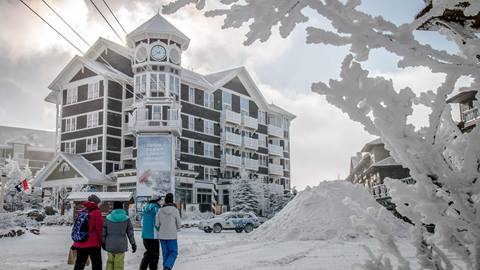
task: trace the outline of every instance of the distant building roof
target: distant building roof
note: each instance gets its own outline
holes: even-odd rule
[[[53,131],[40,130],[23,128],[6,126],[0,126],[0,145],[6,145],[14,143],[18,143],[25,144],[29,146],[34,149],[51,152],[55,151],[55,132]]]
[[[371,165],[373,168],[373,166],[378,167],[397,166],[401,166],[402,165],[395,161],[393,157],[390,156],[382,160]]]
[[[455,93],[448,98],[446,102],[449,103],[462,103],[469,100],[473,100],[474,99],[477,92],[477,90],[471,89],[461,89]]]
[[[378,139],[375,139],[371,141],[364,145],[364,146],[361,151],[362,152],[369,152],[372,148],[374,146],[378,145],[382,145],[384,144],[380,138],[376,138]]]

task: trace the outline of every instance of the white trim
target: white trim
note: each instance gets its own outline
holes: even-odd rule
[[[107,121],[108,109],[107,111],[108,105],[108,97],[107,99],[108,93],[108,88],[109,90],[108,84],[108,80],[104,80],[104,94],[103,99],[104,97],[103,104],[103,108],[107,112],[103,113],[103,123],[102,128],[103,126],[102,137],[102,160],[101,173],[105,173],[106,171],[106,148],[107,137],[106,139],[107,133]]]
[[[64,186],[72,186],[77,184],[81,184],[85,185],[89,183],[88,182],[84,177],[78,177],[74,178],[68,178],[56,180],[52,180],[44,181],[42,183],[42,188],[46,188]]]
[[[90,113],[98,112],[102,112],[105,110],[101,109],[98,109],[100,110],[91,111],[78,114],[72,115],[74,116],[63,117],[61,118],[62,120],[67,118],[76,117],[77,117],[89,114]]]

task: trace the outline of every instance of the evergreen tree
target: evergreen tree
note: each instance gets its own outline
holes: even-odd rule
[[[233,189],[232,200],[233,204],[232,211],[240,212],[253,212],[258,213],[260,209],[260,202],[257,191],[254,185],[254,180],[243,178],[234,180],[233,185]]]

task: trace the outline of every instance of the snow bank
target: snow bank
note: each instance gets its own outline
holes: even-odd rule
[[[355,216],[355,212],[348,206],[343,203],[343,199],[348,198],[357,203],[363,208],[373,207],[378,209],[382,207],[375,200],[363,186],[344,181],[330,181],[324,182],[313,188],[308,188],[300,193],[281,211],[275,216],[257,229],[252,235],[253,239],[264,240],[284,241],[291,240],[321,240],[336,239],[345,240],[363,237],[370,237],[366,228],[361,228],[353,226],[350,216]],[[387,211],[382,211],[382,220],[393,227],[394,235],[401,237],[407,237],[408,226],[404,224]]]

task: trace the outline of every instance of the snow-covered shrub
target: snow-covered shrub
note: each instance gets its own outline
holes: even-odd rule
[[[39,223],[33,219],[27,216],[27,212],[19,211],[15,212],[0,212],[0,238],[7,237],[12,237],[19,236],[25,233],[25,232],[30,231],[37,234],[39,226]]]
[[[69,226],[73,225],[73,217],[71,214],[67,214],[63,215],[56,214],[54,215],[46,216],[42,223],[43,224],[47,226],[52,226],[56,225],[61,226]]]
[[[416,39],[414,31],[425,22],[425,17],[434,17],[445,12],[446,8],[464,10],[465,16],[472,16],[480,13],[480,6],[476,1],[454,0],[430,1],[432,8],[424,16],[402,25],[397,25],[379,16],[372,16],[360,10],[361,0],[261,0],[227,0],[215,5],[216,9],[207,11],[205,16],[225,16],[223,28],[238,28],[248,23],[245,45],[249,45],[258,40],[263,42],[270,38],[273,28],[278,27],[281,37],[287,37],[299,23],[311,23],[306,29],[307,43],[349,47],[350,54],[346,55],[341,67],[340,79],[312,84],[313,91],[326,97],[327,101],[339,108],[353,120],[363,125],[366,131],[382,138],[386,148],[397,161],[409,169],[412,177],[416,180],[416,184],[407,186],[399,181],[387,182],[393,202],[397,205],[397,211],[411,220],[417,228],[412,231],[412,240],[416,247],[418,261],[423,269],[451,269],[452,263],[445,253],[453,254],[462,259],[469,270],[480,269],[480,166],[480,129],[477,125],[470,133],[462,133],[456,125],[446,100],[462,78],[471,77],[470,89],[480,89],[479,40],[468,23],[442,28],[441,24],[437,25],[448,40],[457,42],[459,54],[436,49],[429,44],[423,44]],[[427,89],[417,96],[410,88],[394,89],[392,81],[381,77],[374,77],[361,65],[367,60],[374,49],[382,49],[396,56],[398,68],[427,67],[431,72],[446,74],[443,83],[434,91]],[[431,110],[426,128],[418,128],[409,122],[414,105],[423,105]],[[395,267],[382,255],[374,256],[372,252],[372,260],[363,265],[364,269],[412,269],[408,262]],[[196,4],[197,9],[206,9],[206,0],[175,0],[164,7],[164,12],[171,13],[188,4]],[[319,19],[308,21],[316,15],[327,20],[331,30],[327,30],[311,25]],[[435,224],[435,230],[432,234],[423,227],[427,224]],[[400,252],[395,257],[403,258]],[[476,98],[480,101],[480,90]],[[378,224],[371,227],[378,230]]]

